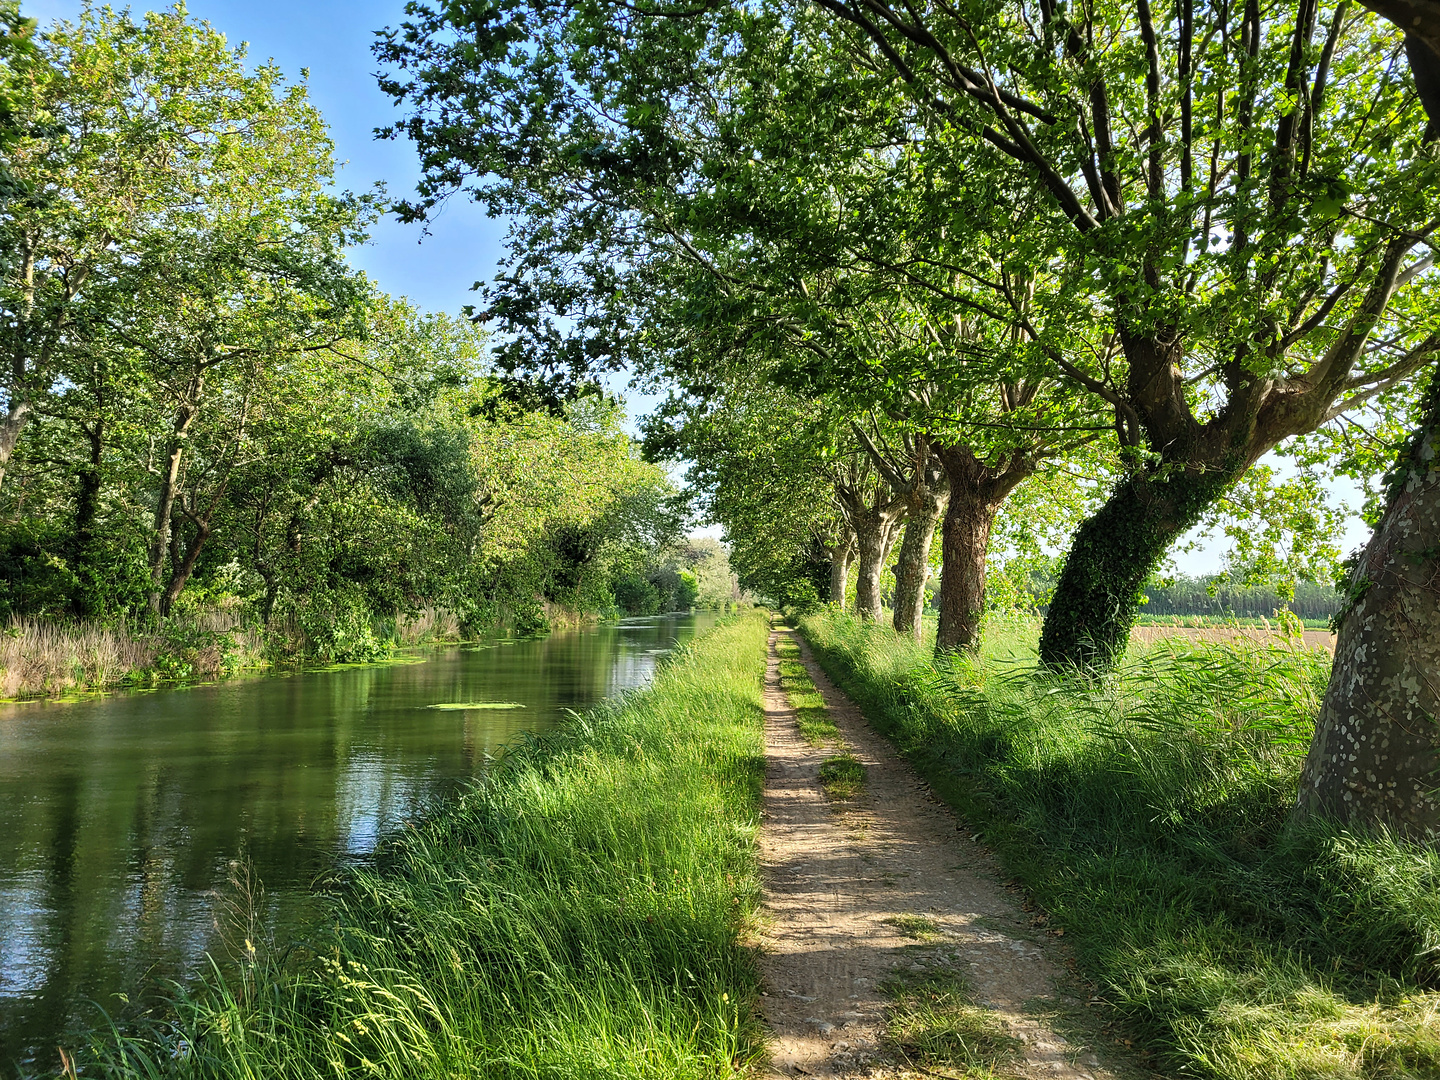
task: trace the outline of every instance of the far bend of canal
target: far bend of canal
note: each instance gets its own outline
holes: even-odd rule
[[[366,858],[384,833],[486,766],[487,758],[524,731],[545,729],[615,693],[647,682],[660,656],[714,621],[705,614],[637,619],[537,640],[497,640],[421,653],[424,661],[239,679],[215,685],[0,707],[0,1077],[51,1070],[57,1044],[71,1043],[66,1030],[101,1020],[92,1002],[117,1012],[120,998],[205,970],[207,951],[222,962],[227,946],[216,927],[238,866],[264,885],[260,913],[266,935],[283,942],[316,916],[311,883],[338,862]],[[524,709],[436,710],[427,705],[462,702],[514,702]]]

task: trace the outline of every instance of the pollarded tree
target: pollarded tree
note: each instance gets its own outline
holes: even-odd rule
[[[1084,266],[1091,289],[1114,321],[1124,360],[1099,379],[1054,356],[1056,368],[1110,404],[1133,466],[1105,506],[1079,530],[1046,621],[1041,654],[1050,664],[1106,665],[1127,640],[1141,583],[1169,546],[1235,478],[1285,437],[1312,430],[1414,375],[1438,346],[1425,247],[1436,217],[1433,153],[1419,141],[1418,106],[1394,68],[1399,35],[1342,2],[1324,11],[1310,0],[1264,11],[1259,3],[1153,10],[1148,3],[1061,8],[1050,3],[897,8],[881,0],[819,0],[848,47],[904,82],[920,125],[964,132],[970,168],[1008,180],[997,189],[1048,194],[1049,244],[1038,254]]]
[[[1440,550],[1440,384],[1432,368],[1429,388],[1419,406],[1419,419],[1388,476],[1373,534],[1349,575],[1347,606],[1341,611],[1332,672],[1299,785],[1296,808],[1299,816],[1321,815],[1350,826],[1387,829],[1403,836],[1434,844],[1440,836],[1440,803],[1435,782],[1440,750],[1435,724],[1440,698],[1434,679],[1440,657],[1440,592],[1435,589]],[[1416,88],[1429,118],[1424,137],[1428,143],[1440,133],[1440,6],[1426,0],[1367,0],[1367,6],[1393,21],[1405,34],[1406,52]],[[1353,455],[1364,459],[1368,446]]]

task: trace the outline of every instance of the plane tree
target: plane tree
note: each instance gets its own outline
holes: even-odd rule
[[[985,177],[966,176],[964,207],[944,197],[958,181],[955,164],[896,107],[892,75],[859,69],[778,16],[720,12],[712,22],[654,20],[626,11],[511,4],[485,13],[415,8],[416,20],[388,34],[378,52],[401,71],[383,84],[413,112],[391,131],[413,139],[428,170],[410,214],[420,216],[459,189],[498,211],[515,214],[508,264],[485,291],[483,315],[511,333],[511,367],[555,379],[558,365],[574,379],[629,362],[704,390],[733,330],[779,385],[801,394],[834,395],[858,416],[874,413],[912,433],[906,460],[876,461],[913,505],[899,580],[898,626],[910,630],[939,503],[937,462],[951,464],[947,543],[957,572],[945,575],[941,648],[973,645],[983,604],[984,553],[995,511],[1039,459],[1093,439],[1108,423],[1076,423],[1083,397],[1034,362],[1048,350],[1079,351],[1077,370],[1105,363],[1114,343],[1083,341],[1096,321],[1074,279],[1020,264],[1036,252],[1023,224],[1032,208],[997,202]],[[859,525],[861,611],[878,615],[877,557],[902,506],[868,498],[850,515]],[[1022,317],[975,286],[977,267],[1026,295]],[[706,338],[705,348],[677,355],[687,332]],[[1041,316],[1039,294],[1073,298]],[[831,72],[837,65],[853,76],[836,91]],[[794,120],[798,115],[824,125],[825,136]]]

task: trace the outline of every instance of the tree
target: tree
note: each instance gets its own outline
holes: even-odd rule
[[[843,609],[847,601],[848,576],[859,547],[852,523],[840,504],[837,487],[847,484],[863,513],[865,469],[858,446],[839,454],[833,442],[836,422],[813,405],[764,384],[735,380],[698,399],[673,396],[644,423],[646,453],[651,459],[688,460],[687,480],[706,521],[723,526],[740,584],[786,606],[805,608],[825,599]]]
[[[1416,431],[1404,446],[1389,477],[1385,510],[1350,577],[1348,601],[1341,613],[1333,668],[1300,784],[1297,807],[1302,815],[1318,814],[1349,824],[1389,828],[1401,835],[1432,843],[1440,836],[1440,801],[1434,779],[1440,748],[1434,720],[1440,713],[1440,690],[1433,677],[1440,666],[1440,593],[1435,586],[1438,555],[1432,538],[1440,535],[1440,381],[1432,378]]]
[[[934,197],[948,170],[914,135],[909,115],[894,106],[888,76],[862,72],[836,90],[834,73],[854,66],[815,36],[813,18],[721,12],[712,23],[658,21],[619,10],[510,4],[486,13],[412,9],[415,21],[387,34],[377,53],[415,80],[387,79],[382,85],[415,112],[391,131],[415,140],[428,167],[414,216],[457,187],[499,210],[525,214],[512,235],[510,264],[486,294],[489,316],[514,336],[511,364],[553,379],[557,356],[573,378],[629,359],[703,394],[737,364],[761,367],[775,384],[802,395],[834,397],[858,416],[872,410],[915,436],[905,456],[871,454],[891,493],[844,484],[837,490],[861,559],[859,610],[879,616],[878,567],[904,512],[913,511],[899,579],[898,628],[918,630],[919,587],[940,507],[938,463],[953,464],[947,552],[964,570],[945,575],[940,649],[973,646],[983,608],[985,546],[995,511],[1037,461],[1095,433],[1075,416],[1075,394],[1033,369],[1040,323],[1051,350],[1086,350],[1084,303],[1057,304],[1051,326],[1021,303],[1021,316],[977,294],[967,274],[991,272],[1030,299],[1084,295],[1019,267],[1013,254],[1026,249],[1031,206],[1004,206],[988,247],[971,243],[976,227],[955,228],[956,210]],[[992,201],[977,191],[966,213],[993,219]],[[846,544],[837,543],[831,563],[837,580],[845,573]],[[812,116],[825,135],[795,123]]]
[[[1017,6],[931,10],[820,0],[851,47],[901,78],[927,126],[943,122],[968,134],[964,152],[973,167],[1010,176],[1016,190],[1050,195],[1051,256],[1083,261],[1114,324],[1125,365],[1098,380],[1055,355],[1056,367],[1111,404],[1133,464],[1108,503],[1078,532],[1046,622],[1041,654],[1049,664],[1104,666],[1125,643],[1143,579],[1169,546],[1230,483],[1283,438],[1315,428],[1414,374],[1437,343],[1426,309],[1428,257],[1410,255],[1432,228],[1431,157],[1414,138],[1414,106],[1389,71],[1395,37],[1339,4],[1324,21],[1308,0],[1282,12],[1180,7],[1156,20],[1149,7],[1064,9],[1043,4],[1032,21]]]

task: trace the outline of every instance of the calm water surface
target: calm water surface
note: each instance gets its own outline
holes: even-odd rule
[[[545,729],[573,710],[649,680],[658,657],[714,620],[704,615],[644,619],[531,641],[499,641],[429,653],[425,662],[321,671],[81,701],[0,706],[0,1077],[48,1063],[69,1026],[99,1018],[90,1002],[118,1008],[117,995],[201,971],[207,952],[224,953],[216,927],[217,910],[238,859],[265,887],[261,911],[268,930],[282,940],[314,914],[309,884],[338,860],[364,858],[386,830],[484,767],[486,759],[522,731]],[[524,709],[448,711],[425,708],[433,703],[520,702]]]

